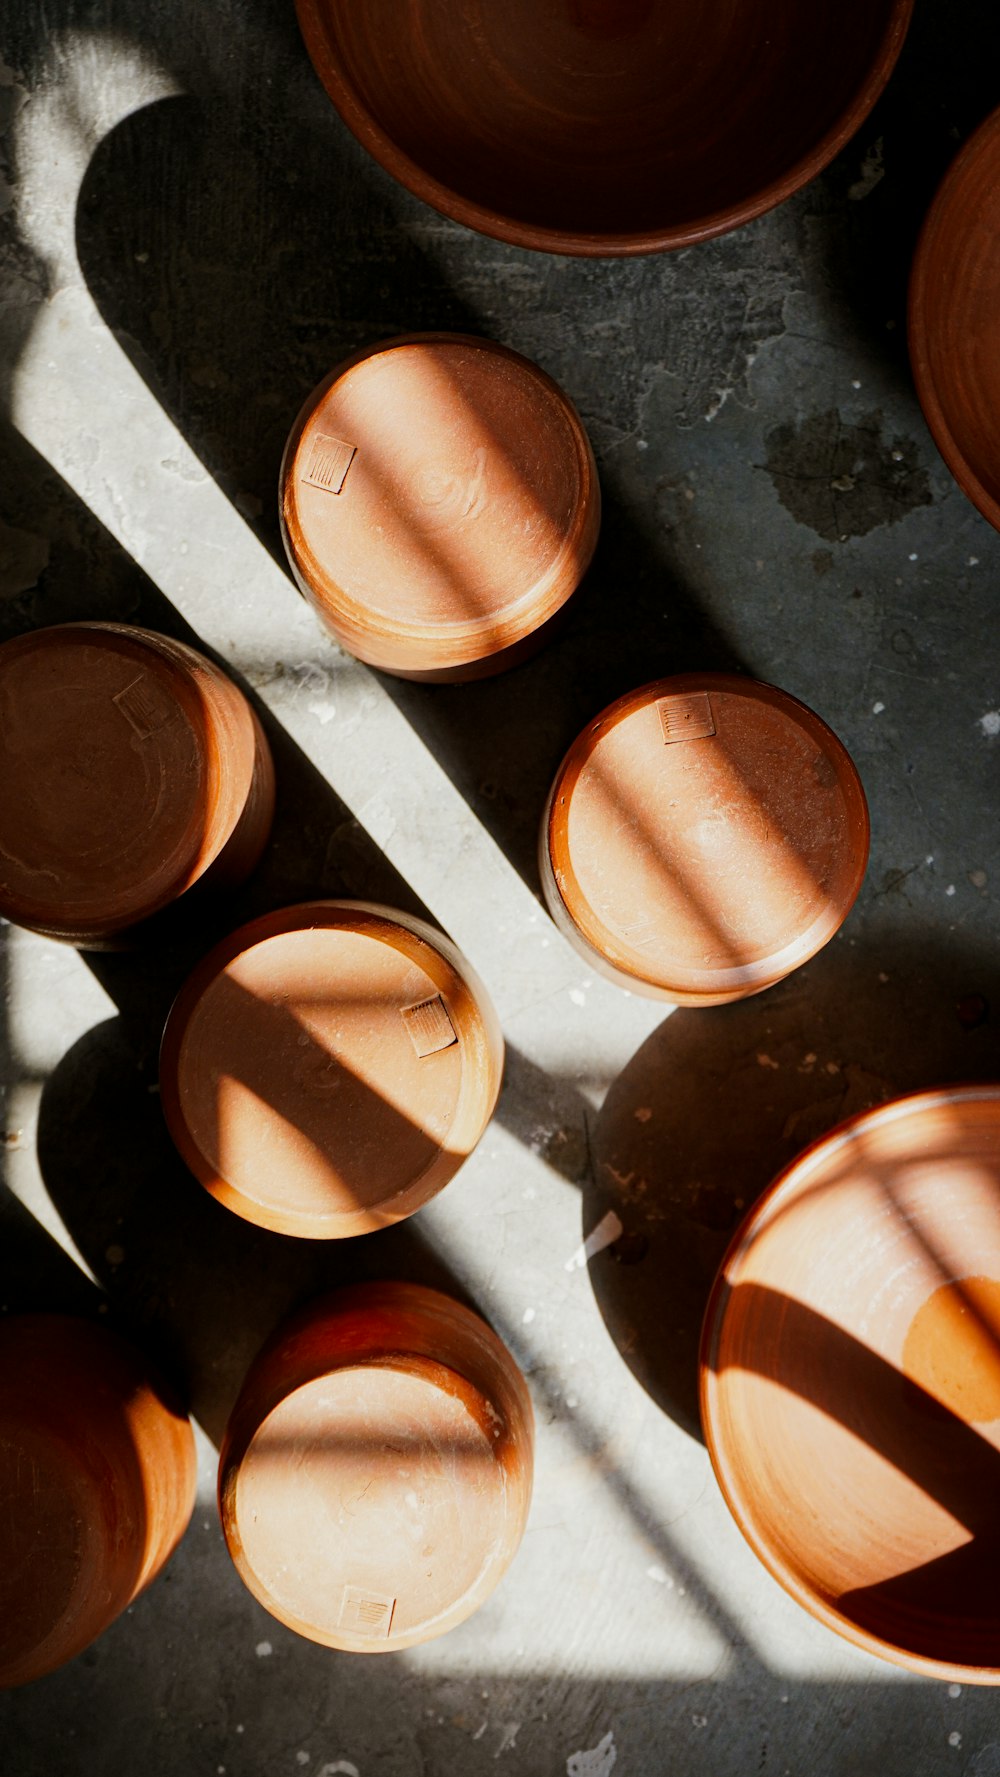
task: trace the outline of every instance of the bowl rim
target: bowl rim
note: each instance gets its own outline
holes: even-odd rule
[[[513,246],[569,256],[592,257],[631,257],[684,248],[731,231],[782,203],[821,172],[858,130],[882,92],[894,68],[910,25],[915,0],[886,0],[886,25],[860,84],[823,136],[787,169],[754,194],[687,224],[622,232],[590,232],[528,222],[466,197],[425,170],[399,147],[371,113],[331,53],[323,22],[324,0],[295,0],[298,22],[312,65],[342,119],[366,151],[410,192],[449,219]]]
[[[753,1553],[782,1588],[813,1618],[862,1650],[906,1669],[940,1680],[983,1685],[1000,1684],[1000,1662],[992,1666],[966,1665],[915,1653],[867,1630],[815,1594],[778,1555],[743,1502],[741,1492],[733,1483],[722,1440],[718,1436],[714,1402],[719,1378],[710,1360],[723,1322],[730,1269],[755,1236],[761,1223],[775,1212],[780,1196],[795,1197],[821,1159],[853,1139],[860,1126],[901,1119],[916,1110],[944,1103],[987,1101],[1000,1103],[1000,1081],[939,1086],[898,1095],[882,1105],[857,1112],[808,1145],[782,1170],[743,1216],[726,1249],[712,1285],[703,1320],[699,1345],[699,1404],[702,1427],[715,1478],[734,1521]]]
[[[907,300],[907,342],[915,389],[935,445],[962,492],[994,527],[1000,531],[1000,500],[991,495],[977,475],[949,423],[933,374],[928,344],[931,297],[931,262],[937,239],[957,191],[971,165],[982,155],[992,153],[1000,174],[1000,105],[985,117],[955,155],[940,182],[920,230],[912,263]]]

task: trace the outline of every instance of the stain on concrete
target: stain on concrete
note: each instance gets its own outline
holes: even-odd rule
[[[832,542],[862,536],[880,526],[899,522],[907,513],[932,501],[928,474],[919,463],[916,443],[908,439],[884,437],[882,412],[876,410],[856,423],[845,422],[836,408],[807,417],[799,426],[783,424],[767,433],[767,469],[780,500],[796,521],[811,528],[819,536]]]

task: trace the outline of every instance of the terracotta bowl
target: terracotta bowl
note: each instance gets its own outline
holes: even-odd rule
[[[69,1317],[31,1314],[0,1319],[0,1658],[0,1686],[12,1687],[51,1672],[90,1645],[160,1571],[184,1533],[194,1505],[196,1460],[192,1429],[131,1347],[105,1327]]]
[[[43,629],[0,645],[0,914],[17,924],[91,948],[131,934],[197,884],[225,888],[242,880],[257,863],[269,832],[274,804],[274,770],[264,734],[243,694],[214,664],[186,645],[143,629],[115,624],[83,623]]]
[[[996,319],[1000,301],[1000,108],[988,118],[962,149],[942,183],[922,230],[911,277],[909,304],[909,343],[912,367],[919,398],[938,449],[963,491],[993,525],[1000,530],[1000,357],[996,345]]]
[[[286,552],[300,588],[340,644],[367,663],[403,677],[438,680],[468,679],[498,673],[540,646],[591,560],[600,524],[600,495],[594,459],[585,431],[569,400],[543,371],[518,354],[486,340],[445,333],[401,337],[356,354],[332,372],[304,404],[287,443],[281,474],[281,519]]]
[[[170,1011],[161,1052],[161,1100],[172,1137],[190,1169],[219,1201],[247,1219],[279,1232],[314,1238],[353,1237],[412,1215],[445,1185],[475,1146],[495,1107],[502,1077],[503,1044],[497,1019],[481,984],[450,941],[417,919],[363,902],[323,901],[278,911],[246,925],[214,949],[194,971]]]
[[[516,1552],[526,1523],[532,1484],[533,1416],[525,1383],[507,1349],[477,1315],[436,1291],[409,1284],[361,1285],[313,1305],[282,1329],[253,1364],[222,1444],[219,1477],[220,1512],[230,1553],[246,1585],[269,1611],[298,1633],[328,1646],[364,1653],[386,1653],[437,1637],[468,1617],[493,1590]]]
[[[853,1120],[805,1153],[780,1177],[743,1223],[725,1258],[707,1310],[701,1352],[701,1407],[708,1446],[724,1495],[749,1544],[788,1591],[821,1622],[873,1653],[934,1677],[988,1683],[1000,1682],[1000,1123],[1000,1085],[939,1090],[900,1100]]]
[[[565,253],[633,254],[683,246],[733,228],[782,201],[822,169],[862,123],[893,69],[909,20],[913,0],[820,0],[806,8],[792,0],[506,0],[469,0],[459,8],[445,0],[296,0],[299,19],[309,54],[333,102],[364,147],[402,183],[449,217],[517,245]]]
[[[867,865],[869,834],[867,807],[858,774],[842,744],[820,718],[783,691],[731,674],[701,674],[662,679],[618,699],[580,734],[557,773],[541,825],[540,868],[545,899],[552,918],[595,968],[630,990],[679,1003],[706,1005],[741,999],[780,980],[821,948],[840,927],[856,897]]]

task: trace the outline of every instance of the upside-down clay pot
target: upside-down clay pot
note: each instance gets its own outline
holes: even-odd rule
[[[495,1014],[481,984],[450,941],[416,918],[365,903],[324,901],[281,910],[246,925],[210,952],[184,985],[168,1017],[161,1052],[161,1099],[170,1132],[189,1168],[221,1203],[247,1219],[282,1233],[324,1239],[365,1233],[411,1215],[445,1185],[474,1147],[492,1114],[502,1077],[503,1041]]]
[[[471,1614],[492,1591],[517,1551],[527,1517],[532,1483],[533,1418],[526,1385],[508,1351],[478,1315],[438,1292],[408,1283],[361,1285],[312,1305],[279,1332],[251,1368],[223,1440],[219,1474],[220,1511],[229,1550],[245,1584],[268,1610],[296,1632],[333,1648],[383,1654],[440,1636]]]
[[[994,526],[1000,530],[1000,354],[997,350],[996,320],[1000,299],[1000,109],[991,114],[961,150],[939,189],[922,230],[911,275],[909,306],[909,347],[917,393],[937,447],[962,490]]]
[[[595,968],[628,989],[679,1003],[706,1006],[738,999],[770,986],[813,955],[840,927],[859,891],[868,857],[869,822],[861,781],[845,748],[822,720],[789,694],[734,674],[688,674],[660,680],[620,698],[584,729],[559,768],[543,817],[539,853],[543,892],[552,918]]]
[[[78,623],[35,631],[0,645],[0,914],[14,923],[90,948],[139,937],[142,925],[194,887],[229,888],[251,873],[266,843],[274,806],[274,770],[264,733],[243,694],[213,663],[186,645],[144,629],[109,623]]]
[[[749,1544],[791,1595],[820,1621],[870,1652],[940,1679],[1000,1683],[1000,1099],[1000,1085],[943,1089],[896,1101],[848,1123],[798,1158],[747,1216],[729,1248],[709,1302],[701,1343],[701,1404],[706,1439],[724,1495]]]
[[[346,649],[374,667],[414,679],[451,680],[490,676],[516,663],[544,641],[591,560],[601,519],[597,471],[586,434],[571,402],[543,371],[516,353],[487,340],[445,333],[403,336],[358,353],[334,370],[306,401],[288,440],[281,473],[281,519],[286,551],[297,582],[321,620]]]
[[[307,49],[329,96],[364,147],[404,185],[449,217],[523,247],[578,254],[633,254],[683,246],[738,226],[792,194],[827,164],[861,124],[890,75],[910,21],[910,0],[671,0],[446,0],[296,0]]]
[[[184,1534],[195,1498],[195,1446],[190,1424],[129,1344],[103,1326],[64,1316],[25,1313],[0,1320],[0,1684],[12,1687],[49,1673],[88,1647],[159,1572]]]

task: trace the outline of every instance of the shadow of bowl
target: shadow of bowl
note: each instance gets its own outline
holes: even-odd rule
[[[584,1231],[612,1210],[623,1227],[619,1238],[590,1262],[589,1275],[607,1329],[630,1369],[654,1400],[693,1437],[702,1437],[698,1400],[698,1347],[703,1316],[715,1274],[738,1221],[784,1166],[847,1117],[929,1083],[1000,1078],[1000,1042],[989,1012],[1000,991],[1000,965],[972,951],[912,949],[902,942],[849,941],[842,935],[804,967],[761,997],[714,1009],[678,1009],[646,1040],[608,1093],[592,1132],[593,1175],[584,1188]]]

